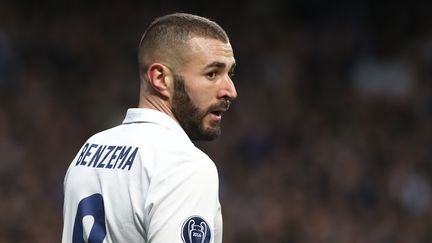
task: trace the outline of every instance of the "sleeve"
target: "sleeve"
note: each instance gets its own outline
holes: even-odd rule
[[[220,238],[221,227],[219,198],[218,194],[219,186],[217,170],[214,164],[207,156],[197,155],[188,153],[172,155],[164,161],[175,161],[169,163],[165,166],[161,166],[152,177],[145,206],[146,210],[146,217],[145,224],[147,231],[147,243],[193,243],[195,242],[213,243],[215,236],[215,230],[218,235],[216,239]]]

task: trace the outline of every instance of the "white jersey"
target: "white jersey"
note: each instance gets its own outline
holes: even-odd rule
[[[222,219],[218,193],[218,177],[216,167],[210,158],[194,146],[179,124],[167,115],[156,110],[135,108],[128,110],[126,117],[121,125],[99,133],[91,137],[82,147],[68,169],[64,182],[64,222],[62,243],[199,243],[222,243]]]

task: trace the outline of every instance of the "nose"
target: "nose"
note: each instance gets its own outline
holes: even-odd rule
[[[237,92],[234,84],[230,77],[227,74],[227,76],[223,81],[223,83],[221,88],[219,91],[219,95],[217,95],[221,98],[225,98],[231,101],[235,100],[237,96]]]

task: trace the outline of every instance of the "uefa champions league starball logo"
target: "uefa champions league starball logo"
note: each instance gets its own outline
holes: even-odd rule
[[[192,216],[185,221],[182,228],[182,238],[184,243],[210,243],[211,235],[211,231],[209,226],[207,222],[202,218],[198,216]]]

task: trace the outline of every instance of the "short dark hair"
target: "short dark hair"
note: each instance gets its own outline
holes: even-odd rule
[[[154,62],[177,62],[181,63],[181,51],[185,49],[188,45],[188,41],[193,37],[202,37],[216,39],[226,43],[230,41],[225,31],[215,22],[206,18],[200,16],[184,13],[174,13],[157,18],[150,24],[142,36],[138,50],[138,60],[141,79],[145,78],[148,67]]]

